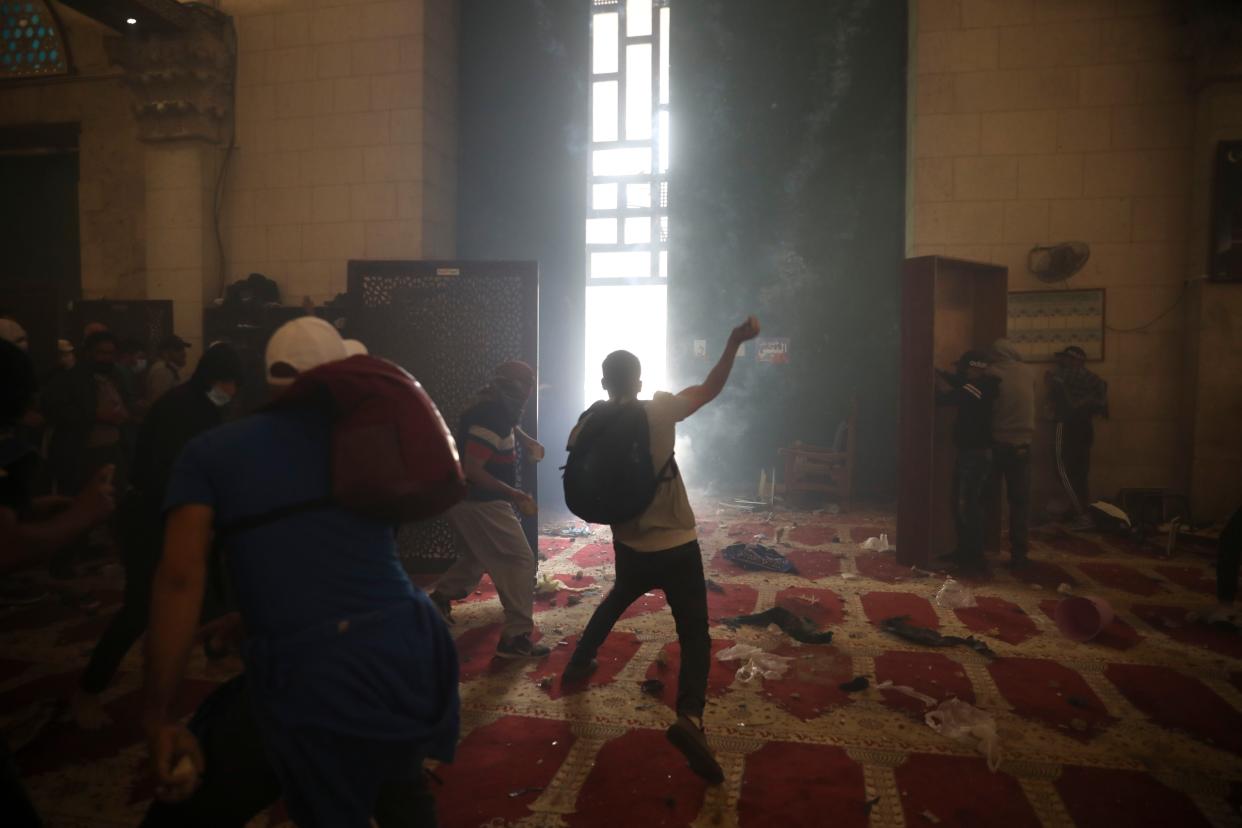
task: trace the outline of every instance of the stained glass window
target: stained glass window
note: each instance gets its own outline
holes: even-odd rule
[[[68,62],[61,30],[45,2],[32,0],[0,0],[0,78],[18,78],[68,74]]]

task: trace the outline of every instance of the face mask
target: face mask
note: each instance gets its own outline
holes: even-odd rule
[[[147,368],[147,360],[136,360],[133,365],[133,370],[138,373],[145,371]]]
[[[206,392],[209,399],[215,406],[223,408],[231,402],[232,396],[228,393],[222,390],[218,386],[214,386]]]

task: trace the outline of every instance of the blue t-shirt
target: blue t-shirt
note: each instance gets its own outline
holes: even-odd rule
[[[410,599],[416,592],[398,561],[393,527],[338,508],[324,508],[297,514],[242,532],[227,542],[226,566],[249,636],[282,636],[299,632],[319,623],[336,621]],[[189,443],[177,461],[168,484],[165,510],[194,503],[213,507],[217,528],[285,506],[325,498],[330,492],[330,419],[320,411],[299,408],[257,414],[205,433]]]

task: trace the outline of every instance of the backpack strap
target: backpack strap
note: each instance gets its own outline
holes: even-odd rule
[[[241,533],[300,514],[327,509],[335,505],[334,499],[330,496],[291,503],[257,514],[241,518],[216,530],[216,541],[220,542]]]

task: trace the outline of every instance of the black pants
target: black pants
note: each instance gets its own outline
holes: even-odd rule
[[[148,507],[140,495],[133,494],[123,501],[117,517],[125,579],[123,603],[96,645],[80,683],[82,691],[96,695],[105,690],[122,660],[147,629],[153,582],[162,552],[163,520],[159,511]]]
[[[706,591],[699,543],[695,541],[672,549],[656,552],[641,552],[615,542],[616,583],[591,617],[572,657],[572,663],[583,664],[593,658],[615,624],[630,605],[648,591],[659,589],[664,592],[675,622],[681,652],[677,702],[677,713],[698,717],[703,715],[711,653]]]
[[[42,823],[24,787],[6,742],[0,738],[0,813],[3,817],[3,824],[9,828],[39,828]]]
[[[1063,486],[1074,510],[1080,514],[1084,514],[1090,501],[1088,484],[1090,467],[1090,458],[1094,437],[1093,425],[1090,419],[1076,419],[1056,423],[1056,465]]]
[[[206,771],[199,787],[189,799],[178,803],[153,802],[140,828],[242,828],[252,819],[275,803],[282,796],[279,779],[267,758],[263,742],[252,713],[244,676],[239,676],[217,689],[200,707],[191,724],[204,753]],[[435,802],[420,768],[413,768],[409,780],[388,783],[381,787],[374,811],[375,822],[382,828],[434,828],[436,821]]]
[[[992,465],[992,451],[986,449],[959,449],[953,475],[953,495],[952,506],[957,538],[955,557],[960,564],[973,567],[984,565],[984,504],[985,492]]]
[[[1232,516],[1226,525],[1219,538],[1217,569],[1217,596],[1220,603],[1232,603],[1237,595],[1240,560],[1242,556],[1242,508],[1239,508]]]
[[[1009,507],[1009,536],[1013,560],[1019,561],[1027,559],[1029,547],[1028,535],[1031,482],[1030,445],[995,444],[993,448],[993,485],[998,486],[1003,482]],[[996,493],[999,499],[999,489]]]

